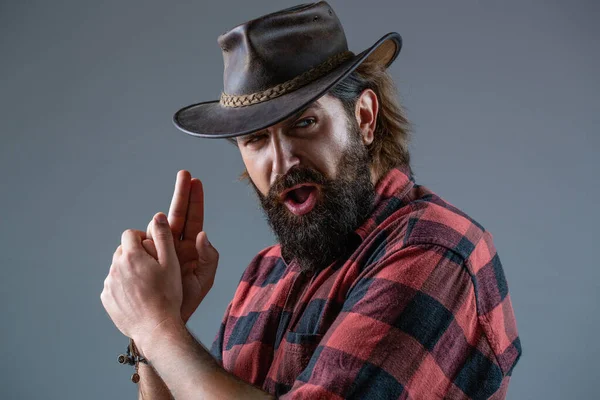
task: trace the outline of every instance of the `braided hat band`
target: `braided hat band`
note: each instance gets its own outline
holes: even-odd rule
[[[220,104],[225,107],[233,107],[231,108],[243,107],[267,101],[295,90],[323,76],[354,56],[354,52],[346,51],[331,57],[327,60],[292,79],[262,91],[244,95],[229,95],[222,93],[220,99]]]

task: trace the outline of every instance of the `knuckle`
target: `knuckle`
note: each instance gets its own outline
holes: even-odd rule
[[[170,215],[176,218],[185,218],[187,210],[177,209],[171,211]]]
[[[121,235],[121,241],[122,243],[126,240],[125,239],[129,234],[130,229],[127,229],[123,231]]]
[[[136,254],[134,251],[130,250],[125,250],[123,253],[123,258],[126,264],[130,265],[134,262],[136,258]]]

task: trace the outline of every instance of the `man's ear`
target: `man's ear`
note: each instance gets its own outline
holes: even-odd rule
[[[368,145],[373,142],[376,125],[376,122],[379,109],[379,104],[377,96],[373,90],[369,89],[365,89],[360,95],[356,102],[355,113],[356,118],[361,134],[364,145]]]

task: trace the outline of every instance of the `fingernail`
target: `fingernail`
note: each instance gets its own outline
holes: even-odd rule
[[[156,221],[160,224],[166,225],[168,222],[166,216],[162,213],[158,213],[156,217]]]

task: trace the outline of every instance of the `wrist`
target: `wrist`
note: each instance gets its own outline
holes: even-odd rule
[[[185,322],[180,318],[167,318],[161,322],[149,332],[143,334],[133,338],[140,354],[150,362],[153,360],[153,354],[157,353],[160,347],[164,344],[182,337],[186,330]]]

